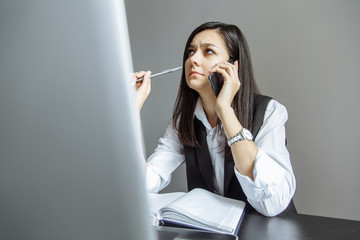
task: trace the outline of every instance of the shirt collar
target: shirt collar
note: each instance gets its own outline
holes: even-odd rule
[[[198,98],[195,108],[194,114],[194,118],[196,116],[203,124],[208,130],[212,130],[213,129],[207,119],[205,112],[203,108],[202,103],[200,98]]]

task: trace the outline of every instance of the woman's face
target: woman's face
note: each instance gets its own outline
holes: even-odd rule
[[[212,67],[219,63],[229,61],[229,55],[225,43],[223,39],[217,30],[210,30],[205,30],[199,33],[193,38],[191,43],[187,51],[188,57],[185,62],[185,71],[186,79],[188,86],[198,92],[203,91],[212,91],[211,86],[208,80],[208,76],[210,75]]]

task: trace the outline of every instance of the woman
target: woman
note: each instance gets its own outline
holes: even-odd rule
[[[287,120],[287,109],[275,100],[260,95],[254,79],[250,55],[246,41],[240,30],[236,26],[217,22],[209,22],[201,25],[192,32],[185,46],[182,75],[178,94],[173,113],[172,122],[168,127],[156,150],[149,158],[146,164],[146,181],[148,192],[158,192],[170,183],[172,172],[185,161],[189,190],[200,187],[224,196],[242,200],[248,203],[249,211],[256,210],[266,216],[276,216],[288,207],[287,212],[295,212],[292,201],[296,185],[288,151],[286,147],[285,124]],[[137,84],[138,110],[140,110],[150,91],[150,85],[149,72],[140,72],[135,75],[139,78],[145,75],[143,83]],[[215,95],[208,78],[211,73],[219,73],[223,78],[223,84],[219,94]],[[234,59],[234,64],[228,62]]]

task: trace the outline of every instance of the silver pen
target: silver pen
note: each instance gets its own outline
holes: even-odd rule
[[[176,71],[182,69],[182,67],[175,67],[177,68],[173,68],[162,71],[162,72],[151,75],[150,78],[151,78],[162,75]],[[139,82],[143,80],[143,77],[142,77],[138,79],[137,78],[136,82]]]

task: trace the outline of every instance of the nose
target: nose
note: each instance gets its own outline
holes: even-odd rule
[[[196,52],[191,56],[189,57],[190,63],[194,65],[198,66],[200,65],[201,57],[198,52]]]

